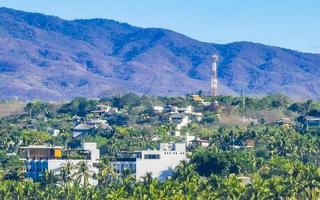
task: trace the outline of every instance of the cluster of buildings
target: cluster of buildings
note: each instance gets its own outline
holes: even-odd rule
[[[52,171],[58,174],[61,168],[69,162],[75,165],[82,161],[86,162],[93,173],[99,173],[98,165],[100,157],[100,152],[96,143],[87,143],[85,142],[81,144],[81,148],[76,150],[65,150],[59,146],[32,145],[19,148],[19,152],[25,164],[25,173],[26,177],[38,181],[44,178],[46,171]],[[183,143],[161,143],[158,149],[136,151],[132,153],[123,153],[112,161],[112,165],[117,173],[121,174],[126,170],[130,170],[138,181],[148,173],[151,173],[152,177],[163,180],[171,176],[174,168],[178,166],[181,161],[187,160],[186,153],[186,145]],[[91,177],[88,182],[92,185],[96,185],[98,181]]]
[[[93,130],[98,129],[105,129],[103,130],[111,129],[105,118],[106,115],[111,115],[119,112],[117,108],[111,107],[110,105],[106,104],[98,104],[95,110],[94,110],[90,112],[95,116],[91,118],[87,120],[86,120],[76,115],[73,116],[72,119],[74,126],[72,129],[72,134],[74,138],[78,137],[79,136],[88,134],[92,132]]]
[[[179,107],[170,105],[168,105],[164,107],[160,106],[154,106],[153,108],[155,113],[163,113],[169,115],[169,118],[170,122],[174,123],[176,126],[175,130],[169,133],[168,134],[172,136],[180,136],[181,134],[181,129],[186,126],[194,120],[201,121],[203,116],[202,113],[198,112],[194,112],[192,106],[183,107]]]
[[[305,117],[303,124],[304,129],[308,131],[313,130],[320,129],[320,118],[318,117],[313,117],[307,116],[309,117]],[[289,128],[293,126],[294,124],[294,122],[288,118],[282,118],[277,120],[273,123],[279,126],[281,126],[285,128]]]

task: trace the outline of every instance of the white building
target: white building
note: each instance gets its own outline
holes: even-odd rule
[[[159,180],[163,180],[167,178],[172,175],[173,169],[179,165],[182,160],[186,160],[186,147],[184,143],[161,143],[159,150],[146,150],[134,152],[133,154],[127,156],[123,156],[114,161],[113,164],[116,170],[116,172],[121,173],[126,169],[130,171],[135,174],[137,180],[139,180],[143,177],[148,173],[151,173],[153,178],[158,178]]]
[[[185,114],[177,113],[179,114],[174,114],[170,117],[170,121],[176,124],[176,126],[175,130],[170,133],[173,136],[180,136],[181,134],[181,129],[186,126],[192,121],[190,120],[188,115],[183,115]]]
[[[57,136],[60,134],[60,130],[58,129],[54,129],[49,127],[48,129],[47,127],[47,130],[51,135],[56,137]]]
[[[160,106],[153,106],[153,109],[155,113],[162,113],[164,109],[164,107]]]
[[[107,120],[100,118],[95,118],[85,121],[85,123],[92,126],[97,127],[103,124],[107,124]]]
[[[22,147],[18,148],[23,159],[21,160],[25,161],[26,177],[34,180],[39,181],[44,177],[46,171],[53,171],[57,174],[59,174],[59,170],[65,163],[70,162],[76,166],[79,162],[83,161],[87,162],[88,165],[93,173],[98,173],[98,169],[96,165],[99,161],[100,156],[100,152],[97,148],[96,143],[82,143],[81,150],[78,150],[78,155],[82,156],[82,159],[72,159],[67,156],[72,153],[76,153],[76,149],[71,152],[61,150],[64,148],[57,146],[31,145],[30,146]],[[92,185],[97,185],[97,180],[90,178],[88,182]],[[74,169],[75,171],[78,169]]]
[[[176,112],[188,114],[191,114],[193,110],[193,107],[192,106],[188,106],[186,107],[178,108],[180,107],[176,108]]]
[[[207,140],[205,140],[195,136],[190,136],[187,132],[186,138],[185,136],[186,144],[187,146],[194,145],[194,144],[197,145],[204,147],[208,147],[209,145],[209,141]]]

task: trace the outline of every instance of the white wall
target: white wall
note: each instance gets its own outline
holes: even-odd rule
[[[136,176],[137,180],[141,179],[142,177],[146,175],[147,172],[152,172],[152,176],[161,180],[165,179],[172,174],[172,170],[177,166],[179,165],[182,160],[186,160],[186,153],[182,151],[142,151],[142,159],[137,159],[136,164]],[[144,159],[144,154],[160,154],[160,159]]]
[[[93,173],[97,173],[99,172],[98,168],[94,167],[93,166],[93,162],[89,160],[48,160],[48,170],[56,171],[57,172],[63,165],[69,161],[73,162],[72,163],[72,164],[77,165],[79,162],[84,161],[88,162],[89,167],[90,165],[90,169]],[[94,178],[89,178],[89,184],[93,185],[97,185],[98,183],[98,181],[93,179]],[[76,167],[75,171],[79,170]],[[93,175],[92,173],[91,175]]]

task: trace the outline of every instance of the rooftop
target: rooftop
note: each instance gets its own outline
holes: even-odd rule
[[[23,149],[61,149],[64,147],[60,146],[54,146],[40,145],[30,145],[28,146],[23,146],[18,148]]]
[[[306,121],[320,121],[320,118],[312,117],[306,117]]]
[[[93,126],[83,123],[79,124],[72,129],[76,130],[89,130],[93,128]]]

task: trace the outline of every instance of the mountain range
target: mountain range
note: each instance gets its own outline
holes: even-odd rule
[[[274,93],[281,93],[296,99],[320,99],[320,55],[300,52],[283,48],[248,42],[237,42],[226,44],[217,44],[202,42],[170,30],[158,28],[141,28],[107,19],[92,19],[64,20],[58,17],[20,11],[7,8],[0,8],[0,99],[18,98],[26,100],[36,99],[51,100],[62,100],[82,96],[93,98],[114,95],[131,91],[138,94],[175,96],[200,91],[209,92],[210,88],[211,68],[211,54],[218,54],[220,58],[218,66],[219,94],[239,95],[244,90],[247,95],[262,95]]]

